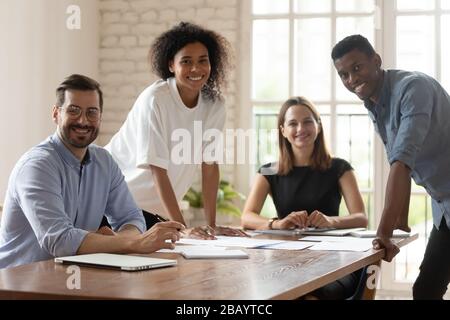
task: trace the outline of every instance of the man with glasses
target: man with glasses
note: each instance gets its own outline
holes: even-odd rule
[[[173,248],[173,244],[164,242],[168,240],[177,241],[184,226],[174,221],[159,223],[146,232],[145,221],[141,211],[134,202],[120,169],[106,150],[91,144],[97,137],[101,120],[103,101],[99,84],[90,78],[80,75],[71,75],[63,81],[56,91],[56,104],[53,109],[53,119],[57,126],[56,132],[46,140],[23,155],[16,165],[11,174],[4,205],[0,231],[0,268],[11,267],[61,256],[101,252],[110,253],[149,253],[164,248]],[[113,229],[105,228],[97,230],[104,214]]]

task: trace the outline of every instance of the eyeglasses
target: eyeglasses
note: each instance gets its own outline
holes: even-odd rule
[[[83,112],[81,108],[77,106],[76,106],[71,105],[65,108],[64,108],[66,113],[69,117],[70,118],[74,120],[79,118]],[[96,122],[100,120],[101,113],[99,108],[89,108],[85,111],[86,117],[87,119],[92,122]]]

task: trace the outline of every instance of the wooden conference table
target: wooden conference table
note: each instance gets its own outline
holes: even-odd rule
[[[306,249],[299,251],[259,249],[243,249],[249,254],[250,259],[226,259],[186,260],[178,254],[154,253],[148,256],[178,260],[178,266],[137,272],[130,272],[84,267],[80,267],[80,289],[68,289],[67,283],[72,274],[66,265],[54,264],[53,259],[13,268],[0,270],[0,299],[132,299],[201,300],[216,299],[220,300],[275,299],[294,299],[366,266],[379,263],[383,255],[383,250],[369,250],[365,252],[335,251],[314,251]],[[401,247],[418,238],[417,234],[408,238],[400,239],[397,244]],[[281,237],[288,240],[293,238]]]

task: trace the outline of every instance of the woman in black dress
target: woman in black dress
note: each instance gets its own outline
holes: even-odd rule
[[[279,162],[263,165],[258,171],[251,191],[246,202],[242,218],[242,227],[254,229],[287,229],[311,227],[328,228],[344,228],[367,227],[367,219],[363,202],[352,166],[344,159],[332,158],[326,146],[321,119],[314,105],[304,97],[293,97],[286,101],[283,105],[278,116],[279,144]],[[313,292],[313,296],[322,299],[345,299],[353,294],[359,279],[360,271],[352,274]],[[261,216],[260,212],[268,194],[272,197],[277,213],[277,217],[270,219]],[[349,214],[345,216],[339,216],[339,206],[343,195]]]

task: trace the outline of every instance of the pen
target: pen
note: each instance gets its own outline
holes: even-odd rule
[[[159,222],[167,222],[170,221],[166,219],[158,214],[153,214]],[[177,227],[177,231],[181,232],[182,230],[178,228]]]
[[[157,219],[159,222],[167,222],[168,220],[157,214],[154,214],[154,215]]]

